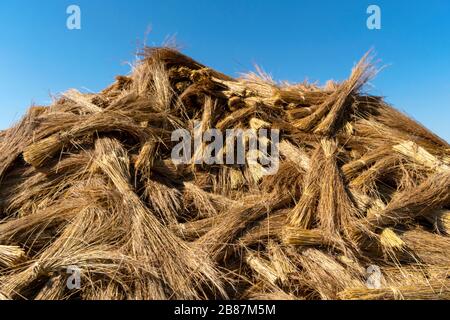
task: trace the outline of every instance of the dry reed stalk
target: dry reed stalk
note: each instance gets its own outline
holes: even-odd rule
[[[245,261],[256,274],[263,279],[273,285],[277,284],[279,278],[277,273],[267,260],[260,257],[256,254],[249,251],[246,255]]]
[[[394,263],[399,260],[404,259],[408,259],[407,251],[407,247],[405,243],[401,238],[395,231],[390,228],[386,228],[381,231],[378,237],[377,241],[378,243],[375,250],[375,255],[382,254],[385,261],[393,261]]]
[[[306,117],[310,115],[315,111],[317,110],[318,106],[313,106],[309,107],[302,107],[289,110],[286,113],[288,117],[288,119],[292,122],[298,119],[300,119]]]
[[[419,264],[413,264],[405,266],[386,267],[381,270],[385,280],[382,284],[383,288],[395,287],[409,285],[422,285],[427,284],[431,281],[445,281],[448,275],[450,268],[449,266],[434,266]]]
[[[163,63],[168,69],[175,67],[179,68],[181,67],[185,67],[191,70],[199,70],[207,68],[204,65],[181,53],[177,50],[173,48],[169,47],[144,47],[142,54],[144,58],[143,62],[151,64],[159,62]],[[212,78],[216,78],[224,80],[233,80],[233,79],[221,73],[211,69],[207,69],[210,71]]]
[[[439,209],[444,206],[449,204],[450,200],[450,174],[447,172],[434,174],[429,177],[422,183],[415,187],[395,194],[384,210],[377,216],[368,220],[378,226],[384,226],[393,225],[409,221],[419,216],[424,215],[435,209]]]
[[[359,276],[348,270],[341,265],[333,258],[325,253],[316,249],[306,249],[302,254],[300,261],[305,273],[305,281],[311,289],[315,291],[323,299],[336,299],[339,292],[340,292],[350,287],[362,287],[363,284]]]
[[[305,176],[302,190],[302,196],[289,215],[289,223],[293,226],[305,229],[309,229],[315,219],[316,207],[318,201],[320,189],[318,184],[320,163],[323,156],[322,150],[320,146],[318,146],[311,157],[311,161],[312,165],[307,172]]]
[[[146,141],[141,148],[134,162],[134,165],[137,171],[141,173],[143,180],[150,179],[152,172],[151,172],[155,162],[158,150],[157,142],[153,141]]]
[[[232,195],[238,190],[240,190],[240,188],[235,189],[236,184],[246,185],[248,182],[243,168],[235,169],[231,168],[227,166],[226,166],[217,169],[219,170],[213,174],[202,172],[195,172],[195,184],[201,187],[211,191],[212,194],[217,194],[225,197],[232,198]],[[239,177],[235,170],[239,170],[240,174]]]
[[[267,246],[269,258],[272,266],[276,272],[278,277],[278,282],[279,286],[284,287],[289,287],[290,283],[289,282],[289,278],[290,274],[295,274],[298,270],[294,262],[290,259],[289,255],[286,251],[285,247],[270,239]]]
[[[442,232],[447,235],[450,235],[450,210],[442,209],[436,211],[429,215],[427,214],[426,213],[425,217],[429,222],[433,224],[434,228],[439,232]]]
[[[382,146],[367,152],[362,156],[358,159],[345,164],[342,167],[342,171],[347,180],[351,180],[355,178],[361,171],[363,169],[374,164],[379,160],[389,155],[389,150],[386,146]]]
[[[448,300],[450,297],[450,289],[449,291],[450,282],[448,281],[433,281],[426,284],[417,285],[419,284],[401,286],[389,288],[376,289],[358,288],[347,289],[339,293],[339,298],[346,300]]]
[[[404,139],[406,140],[419,141],[425,145],[429,145],[434,150],[449,148],[449,144],[443,139],[438,136],[427,129],[419,123],[410,118],[401,112],[389,106],[386,103],[382,102],[378,105],[379,113],[375,116],[377,121],[386,126],[407,134],[405,135],[411,139]]]
[[[282,140],[279,145],[280,153],[290,161],[296,164],[300,169],[304,170],[308,170],[311,164],[310,163],[310,159],[306,152],[300,148],[293,145],[289,142],[285,140]]]
[[[223,131],[229,128],[233,124],[241,120],[246,117],[248,117],[252,115],[256,112],[257,108],[256,102],[243,109],[238,110],[232,113],[225,118],[220,121],[216,124],[216,128],[219,130]]]
[[[352,71],[350,78],[339,86],[320,106],[314,113],[306,117],[295,122],[294,126],[308,132],[313,129],[319,121],[323,120],[315,129],[316,132],[324,135],[334,135],[339,128],[339,122],[343,122],[343,115],[345,111],[349,106],[349,102],[348,99],[362,87],[370,78],[374,72],[371,68],[370,63],[367,61],[369,52],[360,61]]]
[[[360,149],[367,151],[367,147],[376,148],[384,145],[387,146],[402,142],[408,136],[403,133],[390,127],[386,126],[372,118],[371,114],[370,116],[360,118],[352,124],[354,132],[352,136],[348,138],[347,144],[353,148]]]
[[[258,281],[245,291],[239,298],[247,300],[304,300],[304,298],[299,297],[292,293],[287,292],[276,285],[273,285],[266,281]]]
[[[251,118],[249,122],[250,128],[255,131],[257,131],[264,128],[267,129],[268,129],[272,126],[271,125],[270,123],[258,118],[254,118]]]
[[[366,275],[366,268],[364,268],[362,264],[359,260],[354,257],[350,257],[342,254],[337,257],[338,261],[350,271],[356,275],[358,275],[362,276]]]
[[[68,99],[81,106],[81,108],[82,108],[88,112],[92,113],[101,112],[102,110],[103,109],[99,107],[93,103],[92,104],[92,99],[91,99],[87,96],[74,89],[71,89],[64,93],[63,96]]]
[[[357,217],[357,211],[350,198],[345,187],[342,177],[337,164],[337,142],[332,140],[322,140],[321,144],[324,156],[323,163],[320,168],[322,173],[328,179],[321,179],[320,195],[318,205],[317,212],[318,228],[321,229],[325,237],[331,240],[337,238],[342,234],[350,239],[353,232],[353,224]]]
[[[192,136],[196,137],[203,137],[206,131],[210,130],[213,124],[212,123],[214,114],[214,110],[217,108],[216,103],[210,97],[206,97],[205,100],[202,116],[200,123],[195,127]],[[206,142],[202,140],[201,145],[194,151],[192,161],[191,159],[192,165],[193,170],[198,162],[202,163],[204,158],[206,155]]]
[[[402,239],[411,251],[411,253],[415,256],[422,262],[428,265],[437,266],[450,266],[450,258],[447,253],[450,249],[450,239],[447,237],[438,235],[421,230],[406,231],[402,236]]]
[[[113,246],[120,246],[119,238],[124,239],[125,234],[117,232],[121,229],[114,228],[117,224],[113,208],[108,211],[93,204],[78,212],[62,230],[60,234],[24,267],[21,272],[7,277],[2,285],[3,292],[16,295],[25,295],[35,281],[65,269],[70,266],[75,266],[81,270],[81,274],[83,278],[90,274],[101,274],[108,277],[120,276],[118,271],[123,266],[131,263],[127,257],[120,253]],[[83,280],[89,280],[88,276]]]
[[[402,250],[405,244],[403,240],[390,228],[384,228],[380,235],[380,244],[385,248],[391,250]]]
[[[284,195],[273,194],[263,198],[259,196],[251,196],[246,199],[240,204],[230,208],[228,214],[228,218],[221,221],[203,236],[196,241],[198,246],[208,253],[208,256],[217,261],[226,258],[227,250],[232,249],[234,242],[240,235],[244,231],[253,223],[274,211],[284,206],[290,199]]]
[[[197,216],[201,218],[210,217],[217,215],[217,210],[214,204],[212,195],[210,193],[203,190],[192,183],[184,183],[184,203],[186,207],[194,207],[198,212]]]
[[[66,291],[66,282],[63,276],[59,275],[58,276],[52,277],[39,292],[34,299],[37,300],[67,300],[70,296]]]
[[[77,266],[81,272],[82,280],[89,284],[89,278],[85,276],[92,274],[102,274],[110,277],[118,274],[116,271],[122,263],[126,263],[122,256],[105,247],[93,246],[86,248],[86,244],[67,243],[63,245],[58,241],[53,244],[51,248],[47,251],[38,259],[28,265],[20,271],[5,277],[0,287],[3,293],[13,297],[25,297],[29,295],[29,291],[34,289],[33,287],[37,281],[47,278],[51,273],[66,270],[70,266]],[[66,242],[68,238],[60,238]],[[106,251],[101,250],[106,248]]]
[[[239,189],[244,186],[245,182],[245,179],[241,171],[237,169],[231,168],[230,167],[230,172],[229,170],[231,189],[234,190]]]
[[[327,241],[324,237],[321,230],[317,229],[311,229],[311,230],[299,228],[298,227],[286,226],[282,232],[282,239],[283,243],[287,245],[302,246],[317,246],[319,247],[327,245]]]
[[[385,211],[386,206],[382,200],[380,199],[373,199],[370,203],[370,205],[367,210],[366,213],[366,215],[369,220],[371,219],[375,219],[380,216],[380,214],[384,209]]]
[[[155,102],[152,107],[156,109],[156,111],[166,113],[170,111],[172,106],[172,101],[175,95],[170,82],[169,75],[165,66],[162,61],[154,60],[152,64],[141,64],[139,67],[148,69],[141,74],[138,68],[133,75],[133,79],[132,86],[136,85],[135,91],[139,95],[145,94],[153,98],[154,102]]]
[[[216,271],[204,255],[191,249],[161,224],[149,209],[145,207],[133,191],[130,184],[129,164],[128,157],[118,141],[105,138],[97,140],[96,145],[98,156],[96,163],[111,180],[119,192],[123,195],[123,199],[131,215],[131,226],[130,253],[137,259],[154,264],[156,262],[162,277],[170,287],[174,294],[178,294],[182,297],[189,298],[196,298],[200,293],[195,290],[201,290],[201,284],[210,285],[212,289],[217,289],[219,294],[226,295],[221,286],[221,280]]]
[[[360,90],[364,84],[368,82],[376,73],[376,71],[370,62],[369,52],[358,62],[358,63],[352,71],[350,78],[340,87],[336,90],[337,94],[330,110],[325,118],[316,127],[315,132],[328,136],[334,136],[343,126],[351,113],[349,109],[352,107],[351,102],[347,99]]]
[[[284,140],[279,144],[280,153],[290,161],[296,164],[300,170],[305,171],[309,171],[311,164],[311,160],[309,156],[306,151],[299,147],[294,146],[289,142]],[[349,191],[357,205],[362,211],[367,205],[370,201],[370,197],[366,195],[355,190],[351,187],[349,187]],[[342,168],[342,170],[345,170],[345,164]],[[345,172],[342,173],[345,175]]]
[[[11,268],[22,262],[27,258],[23,249],[17,246],[8,246],[0,245],[0,267],[3,268]]]
[[[172,226],[170,227],[176,235],[185,240],[193,241],[193,240],[197,239],[205,234],[212,229],[214,225],[218,223],[218,218],[226,218],[219,215],[215,217],[205,218],[198,220],[188,222]]]
[[[450,156],[443,156],[443,157],[442,161],[448,165],[450,165]],[[447,148],[446,151],[448,153],[450,152],[450,148]]]
[[[352,180],[349,184],[350,187],[364,191],[368,192],[367,191],[373,188],[376,182],[382,179],[383,176],[396,172],[400,159],[395,155],[389,155],[378,160],[368,169]]]
[[[274,242],[269,241],[268,246],[268,257],[259,256],[257,252],[251,251],[247,251],[245,257],[246,262],[252,270],[256,278],[267,287],[279,288],[281,289],[289,287],[289,275],[298,271],[295,266],[280,246]]]
[[[153,179],[146,179],[144,188],[145,188],[143,193],[148,201],[148,205],[151,209],[160,219],[163,224],[168,225],[176,224],[177,222],[178,212],[182,211],[181,210],[182,204],[182,193],[178,189],[173,186],[171,186]]]
[[[186,182],[183,186],[184,186],[184,196],[183,203],[186,208],[194,207],[197,213],[197,218],[201,218],[210,217],[216,216],[219,212],[235,204],[235,201],[223,196],[204,191],[193,183]]]
[[[434,171],[450,171],[450,166],[443,163],[430,153],[412,141],[403,142],[403,143],[393,146],[393,149],[418,164]]]
[[[33,138],[33,131],[37,125],[39,113],[37,114],[32,108],[23,118],[20,122],[13,127],[3,132],[3,138],[0,143],[0,184],[7,170],[19,156],[22,151],[30,144]]]
[[[0,292],[0,301],[3,300],[3,301],[10,300],[11,300],[11,299],[7,297],[7,296]]]
[[[112,111],[108,111],[94,114],[87,116],[85,120],[79,123],[70,130],[65,132],[61,132],[36,142],[25,149],[23,155],[26,162],[36,167],[40,167],[67,144],[72,143],[80,139],[95,133],[108,132],[124,132],[130,135],[139,141],[147,138],[152,130],[140,127],[133,119],[121,113]]]
[[[263,242],[267,242],[274,239],[278,239],[281,234],[283,226],[286,224],[287,214],[288,210],[281,210],[278,212],[276,212],[270,215],[265,219],[261,221],[259,221],[257,225],[246,233],[242,237],[239,241],[241,245],[246,247],[251,246],[255,244]]]
[[[25,244],[34,237],[39,238],[46,229],[49,229],[63,225],[68,221],[77,215],[79,211],[87,207],[89,204],[80,199],[68,198],[61,202],[55,204],[36,213],[12,220],[6,221],[0,225],[0,241],[4,242],[11,241],[17,241]]]
[[[304,174],[305,172],[299,168],[297,164],[288,160],[280,162],[276,177],[273,175],[264,176],[258,186],[259,189],[269,193],[276,192],[286,193],[291,195],[292,199],[298,199],[301,197],[303,180]]]
[[[263,301],[268,300],[302,300],[292,294],[288,294],[280,289],[276,290],[276,289],[272,290],[269,292],[264,292],[259,288],[257,288],[257,291],[253,293],[251,292],[247,293],[246,299],[251,300]]]
[[[17,181],[17,183],[10,187],[9,193],[4,199],[5,212],[15,212],[20,211],[20,216],[26,215],[37,208],[42,208],[51,204],[59,197],[70,189],[74,185],[84,180],[87,175],[87,169],[90,164],[90,158],[92,155],[88,152],[82,152],[78,154],[71,154],[57,162],[46,167],[39,171],[30,168],[24,176],[30,176],[22,181]]]

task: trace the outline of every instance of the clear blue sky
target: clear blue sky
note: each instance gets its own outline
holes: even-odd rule
[[[314,1],[212,0],[208,1],[192,0],[175,1],[53,0],[38,1],[0,0],[0,128],[6,128],[19,119],[31,103],[42,104],[50,102],[50,94],[57,94],[70,88],[97,91],[108,85],[117,74],[125,74],[130,70],[126,62],[134,61],[136,49],[145,41],[150,45],[160,45],[167,36],[175,35],[185,52],[204,63],[231,75],[251,70],[256,62],[278,80],[301,81],[305,78],[323,83],[328,79],[342,80],[347,76],[352,66],[369,48],[374,47],[383,64],[389,65],[373,82],[372,94],[385,95],[389,102],[415,118],[450,142],[450,0],[409,1],[397,0],[382,1],[376,0]],[[82,30],[67,30],[66,25],[66,8],[73,3],[81,7]],[[381,7],[382,30],[369,30],[366,26],[366,9],[371,3]],[[150,25],[153,31],[146,37],[146,31]]]

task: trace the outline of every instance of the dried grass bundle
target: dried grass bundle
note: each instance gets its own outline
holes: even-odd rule
[[[112,85],[98,93],[65,92],[48,107],[32,107],[18,124],[0,133],[0,299],[229,299],[448,299],[450,179],[450,145],[430,131],[385,103],[382,98],[363,93],[364,85],[376,73],[368,54],[354,67],[349,79],[340,83],[330,81],[326,85],[278,83],[261,70],[236,79],[213,70],[170,48],[145,48],[129,76],[118,76]],[[280,140],[257,136],[258,155],[263,155],[258,163],[210,164],[201,162],[210,144],[204,139],[191,155],[198,163],[173,163],[171,156],[175,143],[170,137],[175,129],[184,129],[192,135],[208,133],[208,129],[278,130]],[[279,161],[276,173],[265,176],[263,160],[275,155]],[[234,142],[221,132],[225,142],[217,154],[230,156]],[[73,288],[67,285],[73,267],[77,271],[80,286]],[[280,154],[267,150],[276,144]],[[243,150],[249,152],[248,137]]]
[[[446,235],[450,235],[450,210],[442,209],[436,211],[429,215],[427,214],[425,218],[431,223],[432,223],[436,231],[444,233]]]
[[[21,248],[17,246],[7,246],[1,245],[0,248],[0,267],[3,268],[12,268],[25,259],[25,253],[22,248]]]
[[[347,300],[421,300],[448,300],[450,297],[450,292],[449,287],[450,283],[448,280],[443,282],[439,281],[435,281],[424,284],[404,285],[390,288],[374,289],[361,288],[347,289],[339,293],[339,298]]]

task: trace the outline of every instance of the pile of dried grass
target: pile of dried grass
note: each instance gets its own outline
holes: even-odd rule
[[[33,107],[19,123],[0,134],[0,297],[7,299],[306,299],[385,299],[406,298],[449,299],[450,239],[450,145],[414,121],[387,105],[381,98],[364,94],[361,88],[376,73],[366,55],[354,68],[349,79],[341,83],[329,82],[324,88],[309,84],[276,83],[263,73],[248,75],[240,79],[234,79],[208,68],[170,48],[148,48],[129,76],[118,77],[115,83],[98,94],[82,94],[72,89],[48,107]],[[279,171],[274,175],[261,175],[257,165],[174,165],[171,160],[171,132],[179,127],[193,131],[193,121],[200,121],[201,129],[276,128],[281,131]],[[82,272],[80,289],[67,288],[67,267],[76,266]],[[381,271],[380,285],[374,289],[367,286],[376,268]]]

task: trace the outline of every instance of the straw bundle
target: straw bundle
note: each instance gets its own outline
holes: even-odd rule
[[[450,295],[448,274],[450,263],[447,253],[450,248],[450,145],[425,128],[385,103],[382,99],[363,92],[364,85],[376,72],[367,55],[355,66],[348,80],[341,83],[329,82],[325,85],[277,83],[260,71],[235,79],[213,70],[170,48],[144,48],[142,57],[128,76],[119,76],[111,86],[96,94],[86,94],[73,90],[66,92],[49,107],[34,107],[13,127],[0,133],[0,299],[438,299],[448,299]],[[236,143],[224,134],[226,129],[240,129],[258,133],[272,129],[280,130],[279,144],[273,136],[257,137],[260,159],[274,157],[280,161],[276,171],[268,175],[263,162],[227,163],[209,163],[202,160],[211,150],[207,139],[189,142],[193,156],[190,163],[173,162],[171,156],[177,142],[172,140],[172,132],[183,128],[192,138],[219,128],[225,141],[214,157],[234,155]],[[246,137],[245,152],[252,138]]]

